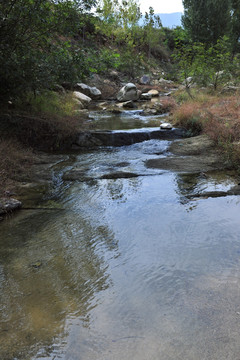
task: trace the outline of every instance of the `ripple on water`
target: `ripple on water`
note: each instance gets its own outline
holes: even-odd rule
[[[52,211],[22,212],[1,224],[0,245],[0,323],[0,357],[4,359],[53,359],[90,360],[123,359],[144,360],[149,359],[174,360],[179,359],[210,360],[237,359],[239,352],[239,312],[240,244],[239,201],[238,197],[213,198],[181,201],[186,195],[213,186],[229,186],[232,180],[228,177],[217,178],[215,174],[209,174],[210,183],[199,174],[185,176],[164,172],[153,176],[142,176],[132,179],[99,179],[95,181],[73,182],[60,193],[62,210]],[[112,167],[118,164],[124,168],[132,166],[135,172],[144,170],[140,154],[144,158],[167,148],[165,142],[152,141],[115,150],[107,149],[91,154],[85,153],[77,157],[76,166],[84,166],[89,173],[95,174],[105,166]]]

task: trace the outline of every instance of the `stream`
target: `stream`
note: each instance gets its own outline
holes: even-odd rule
[[[2,222],[0,236],[0,360],[176,360],[238,360],[240,352],[240,197],[236,196],[199,198],[189,197],[202,191],[225,190],[236,184],[236,179],[230,171],[214,171],[206,175],[199,173],[190,174],[147,168],[144,162],[150,159],[169,156],[168,147],[171,141],[153,139],[139,143],[118,147],[105,147],[66,154],[64,160],[53,166],[54,183],[38,201],[39,208],[22,210]],[[147,118],[135,111],[113,116],[91,113],[89,121],[99,122],[99,129],[123,130],[147,128],[157,126],[164,118],[160,116]]]

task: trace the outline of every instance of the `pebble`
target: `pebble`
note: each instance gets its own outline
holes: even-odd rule
[[[167,129],[168,130],[173,128],[173,126],[169,123],[162,123],[160,126],[161,129]]]

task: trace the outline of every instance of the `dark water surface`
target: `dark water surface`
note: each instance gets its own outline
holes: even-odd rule
[[[88,181],[58,182],[58,196],[54,199],[62,209],[51,210],[25,210],[1,223],[0,244],[0,359],[83,360],[227,360],[240,360],[240,198],[236,196],[202,199],[189,201],[185,196],[202,190],[226,189],[235,183],[230,174],[212,173],[207,179],[200,174],[190,175],[145,169],[144,160],[158,156],[166,156],[167,142],[153,140],[117,149],[106,149],[78,155],[69,168],[83,168],[93,179]],[[142,176],[130,179],[94,179],[95,174],[108,172],[117,167],[124,171],[134,171]]]

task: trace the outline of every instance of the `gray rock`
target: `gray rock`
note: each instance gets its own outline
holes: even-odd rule
[[[226,86],[222,89],[221,93],[223,94],[234,93],[238,92],[240,89],[239,87],[235,86],[227,85],[229,86]]]
[[[80,92],[94,100],[97,100],[101,98],[101,91],[95,87],[91,87],[83,83],[77,83],[76,85],[75,83],[74,90],[75,90]]]
[[[150,93],[143,93],[140,95],[140,99],[143,100],[151,100],[152,98],[152,94]]]
[[[132,145],[132,144],[148,140],[155,139],[169,140],[172,139],[178,139],[183,137],[184,133],[183,129],[173,129],[169,131],[169,129],[164,130],[158,129],[159,130],[133,131],[121,131],[117,132],[111,131],[93,131],[83,132],[79,133],[75,141],[74,145],[75,149],[83,147],[89,147],[87,148],[102,146],[115,146]]]
[[[148,108],[144,109],[144,110],[142,114],[145,116],[146,114],[146,116],[151,115],[156,115],[158,113],[156,109],[152,108]]]
[[[161,129],[168,129],[169,130],[173,128],[173,126],[169,123],[162,123],[160,126]]]
[[[147,75],[143,75],[140,80],[139,83],[143,85],[146,85],[151,83],[151,78]]]
[[[83,104],[78,98],[74,97],[73,100],[75,102],[79,109],[84,109],[84,105]]]
[[[172,95],[172,91],[170,91],[168,92],[163,94],[163,95],[168,97]]]
[[[184,79],[183,85],[188,88],[193,87],[197,84],[194,83],[193,77],[188,77],[188,79],[187,77],[185,81]]]
[[[196,137],[181,139],[180,141],[176,141],[172,142],[169,148],[169,152],[173,154],[165,158],[158,158],[147,160],[144,164],[149,168],[154,168],[159,169],[170,170],[185,173],[198,173],[224,169],[229,168],[229,162],[224,159],[222,153],[218,150],[216,148],[214,141],[210,139],[205,135],[196,136]],[[172,131],[164,130],[168,133],[175,132],[175,129],[171,130]]]
[[[120,76],[118,72],[115,70],[111,70],[109,74],[109,75],[113,80],[118,81],[120,80]]]
[[[124,108],[135,108],[137,107],[135,103],[134,102],[130,100],[131,101],[127,101],[122,103],[117,104],[117,106],[121,108],[121,107]]]
[[[76,91],[74,91],[73,94],[73,96],[77,99],[84,105],[88,105],[91,101],[92,99],[84,94],[80,92]]]
[[[134,101],[138,100],[140,94],[139,93],[136,87],[133,83],[129,83],[122,87],[121,89],[118,93],[117,95],[117,99],[119,102],[123,102],[131,100]]]
[[[173,81],[164,79],[165,78],[161,78],[160,77],[159,84],[164,85],[168,85],[173,83]]]
[[[0,215],[6,214],[11,212],[22,207],[22,203],[19,201],[13,198],[1,198],[0,201]]]
[[[155,97],[159,96],[159,94],[158,90],[153,89],[147,92],[153,96],[151,97]]]

